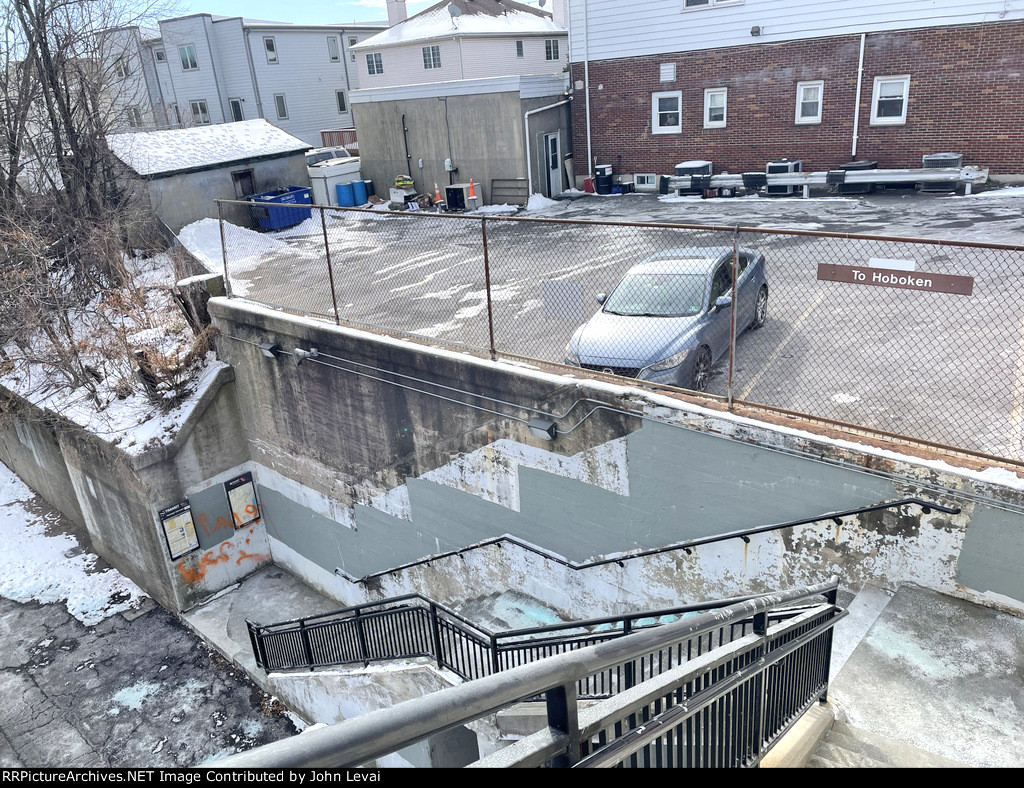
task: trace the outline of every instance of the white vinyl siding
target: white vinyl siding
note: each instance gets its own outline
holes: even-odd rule
[[[382,53],[372,53],[366,55],[367,71],[369,75],[380,75],[384,74],[383,67]]]
[[[682,98],[681,90],[672,92],[659,92],[652,94],[652,115],[651,126],[652,134],[659,134],[682,133],[682,116],[681,112]]]
[[[441,68],[441,60],[440,47],[437,45],[428,46],[422,47],[422,53],[424,69],[430,70]]]
[[[188,45],[179,47],[179,54],[183,71],[199,70],[198,62],[195,45]]]
[[[706,89],[704,93],[704,128],[725,128],[727,120],[727,89],[722,88]]]
[[[820,124],[822,120],[823,92],[824,82],[819,81],[797,82],[795,120],[795,124]]]
[[[334,36],[327,37],[328,53],[329,62],[340,62],[340,48],[339,39]]]
[[[871,125],[902,125],[906,123],[910,81],[910,75],[876,77],[874,81],[871,109]]]
[[[288,115],[286,99],[284,94],[274,94],[274,101],[277,118],[283,120],[288,119]]]

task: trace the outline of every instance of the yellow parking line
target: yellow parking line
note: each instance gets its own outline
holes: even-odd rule
[[[826,294],[823,290],[817,297],[797,320],[793,325],[790,331],[769,357],[758,373],[753,377],[749,383],[740,394],[739,399],[745,400],[767,370],[783,350],[803,323],[819,304]]]

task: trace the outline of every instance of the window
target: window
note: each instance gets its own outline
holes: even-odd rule
[[[349,37],[348,42],[350,49],[358,43],[358,39],[355,37]],[[350,52],[351,62],[356,62],[356,52]]]
[[[727,89],[722,88],[720,89],[706,89],[704,92],[704,128],[718,128],[726,126],[727,95]]]
[[[329,57],[330,62],[340,62],[340,47],[338,37],[331,36],[327,38]]]
[[[228,100],[233,122],[239,122],[244,120],[244,114],[242,104],[242,100],[238,98],[233,98]]]
[[[284,94],[274,94],[274,100],[278,119],[287,119],[288,117],[286,101]]]
[[[910,76],[894,76],[876,77],[874,82],[870,125],[901,125],[906,123]]]
[[[375,75],[383,74],[382,57],[381,53],[366,54],[367,70],[370,75]]]
[[[661,82],[674,82],[676,79],[676,63],[665,63],[661,64],[660,63],[659,76]]]
[[[658,186],[657,175],[655,174],[634,174],[634,183],[636,188],[655,188]]]
[[[156,62],[166,62],[166,55],[165,50],[161,49],[154,50],[154,55]]]
[[[127,107],[127,117],[129,126],[133,128],[138,128],[142,126],[142,116],[139,107],[135,106]]]
[[[345,113],[347,110],[347,99],[346,94],[344,90],[337,90],[336,93],[336,99],[339,113]]]
[[[425,69],[437,69],[441,68],[441,62],[440,49],[438,45],[422,47],[422,52],[423,60]]]
[[[559,59],[559,43],[557,39],[549,39],[545,41],[545,59],[548,61],[555,61]]]
[[[520,40],[515,42],[516,46],[516,57],[520,59],[524,58],[524,42]]]
[[[661,92],[652,94],[652,134],[681,133],[682,128],[681,119],[681,92]]]
[[[206,100],[191,100],[190,105],[194,122],[197,124],[210,124],[211,121]]]
[[[198,70],[198,64],[194,45],[186,45],[179,47],[179,53],[183,71]]]
[[[814,81],[812,82],[798,82],[797,87],[795,124],[820,124],[822,117],[823,81]]]
[[[712,280],[711,289],[709,300],[709,308],[714,306],[717,299],[726,295],[731,295],[732,283],[732,262],[728,261],[720,266],[717,270]]]
[[[714,6],[720,6],[739,5],[743,4],[744,0],[683,0],[683,10],[694,10],[708,8]]]
[[[118,77],[125,78],[129,76],[131,72],[129,67],[127,54],[118,58],[115,64],[115,72]]]
[[[268,64],[277,64],[279,61],[278,56],[278,52],[276,48],[276,42],[274,37],[264,37],[263,40]]]

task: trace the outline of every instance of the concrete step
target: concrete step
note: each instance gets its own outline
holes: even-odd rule
[[[831,741],[826,736],[826,740],[822,741],[815,750],[812,759],[822,759],[829,763],[830,768],[885,768],[890,765],[883,760],[876,759],[856,751],[847,749],[840,744]]]
[[[927,751],[913,745],[902,742],[841,722],[836,722],[833,728],[826,737],[826,742],[873,759],[880,760],[891,767],[902,768],[956,768],[964,765],[942,756]]]

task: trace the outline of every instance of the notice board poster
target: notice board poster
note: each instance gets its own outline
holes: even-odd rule
[[[161,522],[172,560],[176,559],[199,548],[199,542],[191,511],[190,503],[186,500],[178,504],[164,509],[159,512]]]
[[[244,474],[225,483],[228,498],[234,524],[236,529],[244,527],[261,519],[256,495],[254,482],[251,474]]]

